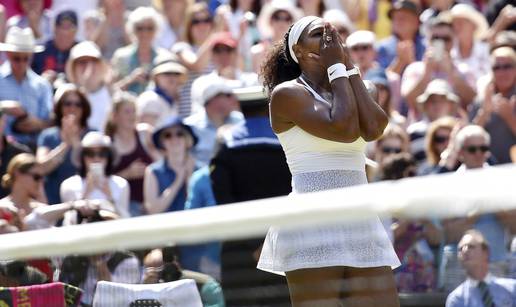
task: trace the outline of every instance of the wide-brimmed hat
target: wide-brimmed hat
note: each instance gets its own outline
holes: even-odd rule
[[[458,18],[464,18],[469,20],[476,25],[476,29],[474,34],[475,38],[481,39],[483,36],[488,31],[489,27],[488,23],[486,19],[481,13],[471,6],[467,4],[455,4],[450,11],[451,16],[452,20]]]
[[[185,124],[183,118],[174,115],[167,118],[157,125],[152,135],[152,139],[154,144],[156,148],[160,149],[164,149],[161,143],[160,138],[161,133],[166,129],[176,126],[179,126],[185,129],[192,136],[193,142],[193,147],[198,143],[198,138],[190,125]]]
[[[252,86],[240,88],[233,89],[233,93],[238,100],[241,106],[249,106],[268,105],[268,96],[266,91],[264,87],[260,85],[256,86]]]
[[[188,71],[184,66],[176,62],[175,62],[169,61],[171,62],[166,62],[159,65],[155,67],[151,70],[151,76],[153,77],[160,74],[169,73],[175,73],[179,74],[185,78]]]
[[[264,37],[268,37],[272,35],[272,30],[270,25],[270,21],[274,13],[281,11],[285,11],[291,15],[293,19],[293,23],[295,22],[303,16],[302,10],[296,7],[291,1],[287,0],[274,0],[264,5],[258,17],[257,23],[261,33],[260,34]]]
[[[376,42],[376,36],[373,32],[365,30],[359,30],[352,33],[347,37],[346,41],[346,45],[350,48],[351,48],[358,45],[369,45],[373,46]]]
[[[98,45],[91,41],[84,41],[79,43],[72,47],[70,51],[69,60],[72,61],[82,57],[90,57],[98,59],[102,59],[102,54]]]
[[[406,10],[411,12],[417,16],[419,16],[420,12],[420,8],[419,5],[409,0],[399,0],[394,2],[388,12],[388,17],[391,18],[394,11]]]
[[[72,156],[72,162],[76,167],[80,167],[81,163],[81,159],[82,153],[85,148],[89,148],[100,147],[109,149],[111,152],[113,160],[113,165],[116,165],[117,161],[117,156],[113,145],[110,137],[106,135],[101,132],[95,131],[89,131],[82,139],[80,145],[74,152]]]
[[[203,91],[202,92],[202,103],[204,107],[211,99],[220,94],[231,94],[233,93],[233,89],[228,85],[226,83],[222,78],[218,78],[209,84],[205,86]]]
[[[453,91],[451,87],[447,81],[443,79],[433,79],[427,86],[423,94],[419,95],[416,99],[416,102],[420,104],[424,104],[428,99],[431,95],[439,95],[446,96],[447,99],[455,103],[459,103],[459,98]]]
[[[44,46],[40,45],[36,45],[36,41],[32,29],[28,28],[22,29],[16,26],[12,26],[8,31],[6,35],[5,42],[0,44],[0,51],[15,52],[19,52],[36,53],[44,51]]]

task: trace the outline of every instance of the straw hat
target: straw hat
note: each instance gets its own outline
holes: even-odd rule
[[[21,52],[36,53],[44,51],[44,46],[40,45],[36,45],[36,41],[33,32],[30,28],[26,28],[22,29],[13,25],[8,31],[5,39],[5,43],[0,43],[0,51],[15,52]]]
[[[439,95],[446,96],[447,99],[455,103],[459,103],[459,97],[453,93],[453,91],[451,87],[447,81],[442,79],[433,79],[427,86],[423,94],[419,95],[416,99],[416,102],[420,104],[425,104],[428,99],[431,95]]]
[[[452,7],[451,12],[450,10],[452,20],[458,18],[464,18],[469,20],[476,25],[476,29],[474,34],[475,38],[479,39],[487,32],[489,27],[487,22],[485,18],[481,13],[471,6],[466,4],[460,4],[456,5]]]
[[[292,22],[294,23],[304,15],[301,9],[297,8],[293,2],[289,0],[274,0],[264,5],[258,17],[257,24],[263,37],[267,37],[272,35],[272,30],[270,25],[270,21],[273,14],[279,11],[285,11],[289,13],[293,18]]]

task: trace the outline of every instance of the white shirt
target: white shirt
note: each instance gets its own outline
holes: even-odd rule
[[[111,95],[107,87],[108,86],[102,86],[100,89],[94,92],[87,93],[87,97],[90,103],[91,110],[91,114],[88,120],[88,126],[93,129],[100,131],[104,131],[105,125],[108,117],[111,111],[112,107]]]

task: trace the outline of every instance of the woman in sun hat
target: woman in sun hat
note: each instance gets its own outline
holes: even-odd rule
[[[488,30],[488,25],[484,16],[473,7],[467,4],[460,4],[454,5],[450,12],[453,29],[456,39],[456,43],[451,52],[452,59],[454,63],[459,69],[465,73],[469,85],[474,89],[477,81],[481,76],[488,74],[490,69],[489,62],[489,48],[488,44],[482,41]]]

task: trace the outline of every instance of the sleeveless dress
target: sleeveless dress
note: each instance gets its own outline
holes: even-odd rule
[[[282,275],[286,272],[299,269],[338,266],[361,267],[359,268],[385,266],[398,267],[400,263],[386,232],[379,218],[375,217],[353,221],[347,221],[341,224],[307,227],[300,229],[288,230],[273,226],[269,230],[265,239],[258,265],[258,269]],[[367,143],[361,138],[352,143],[346,143],[331,141],[314,136],[303,130],[299,126],[294,126],[287,131],[277,134],[286,156],[288,165],[292,175],[292,194],[304,193],[344,187],[362,184],[367,184],[364,149]],[[300,82],[317,100],[330,105],[300,77]]]

